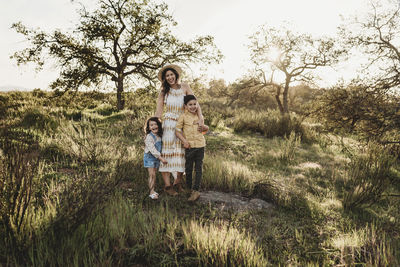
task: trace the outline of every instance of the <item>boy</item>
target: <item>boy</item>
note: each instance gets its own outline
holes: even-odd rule
[[[184,96],[185,113],[180,116],[176,125],[176,135],[183,143],[185,150],[185,156],[186,164],[185,162],[186,181],[188,188],[192,190],[192,179],[193,165],[195,165],[195,181],[191,195],[188,200],[191,201],[196,201],[200,196],[199,189],[202,176],[202,167],[204,155],[205,139],[202,132],[208,132],[208,126],[204,125],[200,132],[198,128],[199,118],[197,114],[197,99],[193,94]]]

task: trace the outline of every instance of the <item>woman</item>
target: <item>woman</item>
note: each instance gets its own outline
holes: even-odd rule
[[[184,83],[180,83],[179,79],[182,72],[182,70],[179,66],[172,64],[163,67],[158,74],[158,78],[162,83],[162,87],[157,100],[157,107],[155,116],[161,119],[162,113],[165,105],[165,110],[163,122],[162,152],[162,156],[169,163],[165,164],[161,163],[159,170],[162,174],[165,186],[164,191],[170,195],[178,195],[174,188],[175,186],[178,191],[183,191],[182,186],[182,178],[185,168],[185,159],[184,155],[185,151],[180,140],[175,136],[175,129],[178,118],[184,111],[184,103],[183,99],[185,95],[193,94],[188,84]],[[198,114],[200,119],[199,124],[199,130],[201,130],[204,123],[204,119],[199,106],[198,109]],[[171,187],[170,178],[171,172],[176,179]]]

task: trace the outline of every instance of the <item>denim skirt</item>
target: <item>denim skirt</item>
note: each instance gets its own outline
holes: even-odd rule
[[[159,168],[160,164],[160,160],[156,158],[150,153],[144,153],[144,158],[143,156],[144,163],[144,167],[147,168]]]

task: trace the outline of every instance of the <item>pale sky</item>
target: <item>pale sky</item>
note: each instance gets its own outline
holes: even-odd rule
[[[214,35],[216,45],[221,51],[224,56],[224,61],[219,65],[207,66],[206,70],[193,66],[185,72],[195,76],[205,73],[210,78],[223,78],[229,83],[243,76],[250,67],[249,50],[247,46],[249,42],[248,36],[254,33],[259,25],[266,24],[273,26],[278,26],[287,21],[294,25],[298,31],[305,32],[315,35],[334,35],[337,27],[341,22],[340,15],[348,16],[359,12],[365,8],[368,0],[234,0],[166,0],[172,15],[178,23],[177,27],[172,30],[179,38],[187,41],[199,35]],[[23,49],[27,44],[20,35],[10,28],[12,23],[20,21],[29,27],[39,28],[49,31],[56,29],[72,29],[78,17],[75,12],[77,5],[68,0],[16,0],[10,1],[0,0],[0,32],[1,36],[0,49],[0,87],[10,85],[31,88],[39,88],[46,89],[49,83],[57,77],[57,72],[51,71],[51,66],[39,73],[35,73],[33,65],[29,65],[17,67],[15,62],[9,58],[15,51]],[[328,84],[340,77],[349,75],[350,65],[333,71],[323,72],[323,78]],[[81,0],[84,4],[93,5],[94,0]]]

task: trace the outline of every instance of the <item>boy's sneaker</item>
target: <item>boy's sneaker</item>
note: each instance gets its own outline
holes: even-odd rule
[[[195,190],[193,190],[190,197],[189,196],[188,201],[196,201],[200,196],[200,192]]]
[[[164,188],[164,190],[168,195],[175,196],[179,194],[174,190],[172,186],[168,186]]]

